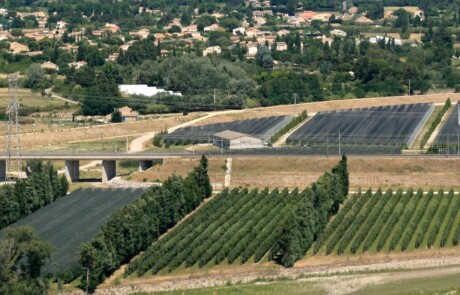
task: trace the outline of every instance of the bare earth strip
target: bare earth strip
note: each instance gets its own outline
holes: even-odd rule
[[[424,147],[424,149],[428,149],[434,142],[437,136],[441,130],[445,123],[447,121],[455,107],[456,106],[453,106],[445,113],[441,120],[441,121],[431,135]]]
[[[24,149],[40,146],[50,146],[64,143],[103,138],[111,138],[125,136],[133,134],[139,134],[153,131],[157,131],[178,125],[192,119],[197,115],[190,115],[188,116],[181,116],[173,118],[167,118],[130,122],[96,126],[91,126],[68,129],[58,129],[50,131],[22,134],[20,136],[21,147]],[[4,140],[2,136],[0,140]]]
[[[373,262],[349,263],[330,265],[316,265],[308,263],[308,259],[300,262],[292,269],[286,269],[275,265],[269,266],[267,262],[265,269],[260,265],[255,265],[251,267],[236,265],[225,266],[218,269],[205,270],[198,272],[185,274],[175,274],[160,276],[149,276],[138,278],[122,280],[119,285],[98,289],[95,294],[129,294],[136,291],[151,292],[221,286],[231,283],[250,283],[256,280],[265,279],[265,280],[288,279],[295,281],[302,281],[311,282],[326,290],[328,294],[347,294],[371,285],[375,285],[408,279],[421,278],[429,278],[455,274],[460,274],[460,259],[457,248],[454,253],[435,256],[424,256],[417,258],[400,256],[394,259],[385,259]],[[71,294],[83,294],[80,290]]]
[[[438,157],[434,158],[414,157],[368,157],[350,156],[348,162],[350,174],[350,186],[353,191],[359,187],[386,188],[397,188],[422,187],[427,189],[448,188],[460,189],[460,157],[448,158]],[[291,189],[297,187],[302,188],[308,186],[326,171],[332,168],[338,161],[338,157],[278,157],[268,158],[246,157],[233,157],[232,168],[232,178],[231,187],[255,187],[264,188],[287,187]],[[135,181],[141,181],[145,178],[149,181],[163,181],[173,173],[180,175],[185,175],[190,172],[197,163],[199,159],[167,159],[164,163],[144,172],[136,172],[131,179]],[[209,173],[212,183],[223,183],[225,175],[225,158],[210,156],[209,161]]]
[[[446,93],[444,94],[435,94],[411,96],[402,96],[386,97],[338,100],[297,104],[294,110],[294,105],[286,105],[249,109],[239,113],[219,116],[215,116],[206,120],[200,121],[198,125],[202,125],[214,123],[221,123],[230,121],[281,115],[292,115],[294,111],[298,114],[304,110],[311,114],[323,111],[356,108],[407,104],[420,103],[444,103],[450,97],[453,104],[460,99],[460,93]]]
[[[279,147],[285,144],[288,137],[298,129],[306,122],[316,114],[310,114],[308,118],[300,123],[288,132],[279,138],[278,141],[273,144],[273,147]]]

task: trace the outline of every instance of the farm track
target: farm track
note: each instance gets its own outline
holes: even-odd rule
[[[459,116],[458,114],[460,106],[460,102],[457,102],[457,104],[452,106],[450,110],[446,113],[442,121],[439,125],[439,132],[433,141],[435,144],[440,143],[447,143],[448,139],[446,138],[448,134],[450,140],[454,143],[459,139],[458,136],[460,133],[460,128],[458,124],[458,120]]]
[[[448,128],[446,125],[447,123],[450,119],[451,115],[454,111],[456,106],[454,105],[445,113],[440,122],[431,135],[428,140],[424,147],[425,150],[429,148],[436,140],[439,134],[446,128]]]
[[[219,270],[176,275],[172,274],[158,277],[146,277],[124,280],[118,286],[108,286],[97,290],[95,295],[130,294],[134,292],[151,292],[192,289],[207,287],[223,286],[227,284],[250,283],[258,280],[262,283],[269,284],[278,280],[297,282],[312,282],[325,289],[328,294],[347,294],[371,285],[375,285],[407,279],[420,278],[429,278],[449,275],[460,274],[460,256],[448,256],[443,257],[393,258],[385,258],[368,262],[344,262],[339,264],[319,265],[312,264],[307,261],[300,261],[292,269],[276,268],[266,268],[265,270],[247,269],[243,267],[230,267]],[[70,291],[63,294],[72,295],[84,295],[83,291]]]
[[[301,122],[296,126],[288,132],[279,138],[278,141],[273,144],[273,147],[279,147],[285,144],[288,137],[295,132],[300,128],[309,120],[317,114],[315,113],[311,114],[310,115],[306,120],[305,120]]]

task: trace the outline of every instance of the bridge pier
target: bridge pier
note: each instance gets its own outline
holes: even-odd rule
[[[80,181],[79,180],[79,174],[80,176],[79,169],[79,160],[65,160],[65,174],[68,180],[72,182]]]
[[[1,161],[0,162],[0,180],[5,180],[6,178],[6,162],[7,161],[3,160]]]
[[[106,183],[116,176],[116,161],[114,160],[103,160],[102,163],[102,182],[105,183]]]
[[[139,171],[144,171],[152,167],[153,165],[153,161],[151,160],[143,160],[139,161]]]

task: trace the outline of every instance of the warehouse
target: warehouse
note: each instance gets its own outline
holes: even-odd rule
[[[265,146],[262,140],[243,133],[236,132],[228,130],[224,130],[226,131],[219,132],[212,135],[212,141],[214,145],[223,148],[232,149],[255,148],[261,148]]]

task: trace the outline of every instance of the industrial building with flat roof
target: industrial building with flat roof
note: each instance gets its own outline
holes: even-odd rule
[[[246,134],[232,131],[228,130],[224,130],[226,131],[219,132],[212,135],[212,142],[215,146],[228,149],[236,149],[257,148],[263,148],[264,144],[263,140]]]

